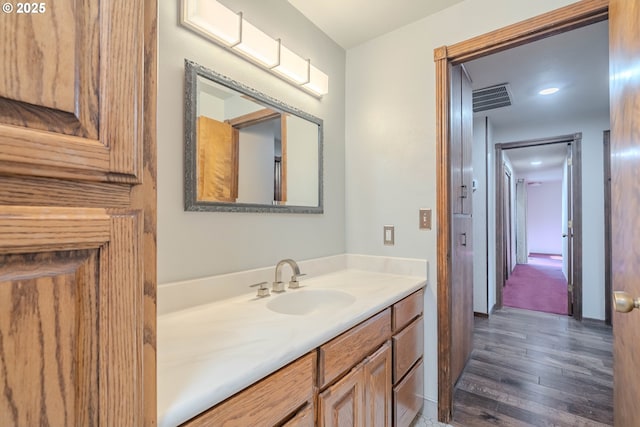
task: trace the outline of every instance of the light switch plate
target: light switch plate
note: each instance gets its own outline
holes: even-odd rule
[[[432,213],[431,209],[423,208],[422,207],[419,211],[419,229],[430,230],[431,230],[432,226]]]
[[[394,245],[394,239],[395,241],[394,232],[394,226],[392,225],[385,225],[383,228],[384,231],[383,238],[384,245],[390,245],[390,246]]]

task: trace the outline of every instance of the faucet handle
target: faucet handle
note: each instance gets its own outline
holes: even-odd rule
[[[300,274],[296,274],[292,275],[291,279],[289,283],[289,288],[295,289],[300,287],[300,285],[298,279],[300,277],[306,276],[306,274],[304,273],[298,273]]]
[[[257,283],[249,286],[252,287],[258,287],[257,293],[257,297],[260,298],[264,297],[268,297],[270,294],[269,290],[267,286],[268,282],[264,281],[264,282]]]

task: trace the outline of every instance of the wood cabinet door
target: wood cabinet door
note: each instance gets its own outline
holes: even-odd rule
[[[364,370],[361,364],[350,372],[335,384],[320,394],[318,399],[319,411],[319,426],[326,427],[365,427],[364,396],[365,396],[364,381]]]
[[[365,402],[364,406],[365,416],[365,426],[370,427],[390,427],[392,416],[392,360],[391,343],[387,342],[381,348],[368,358],[364,366],[365,396]]]
[[[0,29],[0,209],[0,383],[5,391],[0,395],[0,426],[54,425],[59,426],[138,426],[155,424],[155,231],[155,136],[156,0],[107,0],[95,1],[55,0],[26,8],[15,2],[13,13],[3,13]]]

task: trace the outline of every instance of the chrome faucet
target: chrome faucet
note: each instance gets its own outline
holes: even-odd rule
[[[275,271],[275,279],[272,285],[272,292],[284,292],[284,284],[281,280],[281,270],[284,265],[287,264],[289,265],[293,273],[289,282],[289,288],[294,289],[300,287],[298,279],[306,274],[301,274],[298,264],[292,259],[283,259],[277,263]]]

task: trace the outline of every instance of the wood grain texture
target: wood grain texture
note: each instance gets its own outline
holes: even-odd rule
[[[96,182],[74,182],[67,180],[57,180],[35,177],[0,176],[0,204],[5,205],[70,207],[76,206],[93,207],[126,208],[131,203],[131,186],[123,184],[112,184]]]
[[[63,248],[68,249],[95,248],[110,240],[110,226],[109,217],[103,209],[46,208],[39,207],[0,206],[0,253],[20,253],[59,249]]]
[[[98,263],[95,251],[0,256],[0,382],[4,391],[0,396],[0,426],[43,425],[97,425],[98,396],[97,391],[97,323],[96,312],[98,287],[97,276]]]
[[[640,34],[637,29],[640,22],[640,3],[635,1],[610,0],[609,40],[610,65],[611,165],[612,177],[611,185],[612,261],[613,291],[627,291],[634,298],[640,297],[640,252],[638,246],[640,193],[637,188],[640,181],[640,169],[637,155],[640,144],[640,76],[637,71],[637,61],[640,54]],[[638,401],[640,394],[640,384],[638,380],[638,368],[640,364],[640,310],[636,309],[629,313],[613,312],[614,348],[614,419],[617,426],[633,425],[638,423]]]
[[[341,375],[363,360],[383,343],[391,337],[391,309],[388,308],[344,333],[320,347],[319,352],[318,385],[321,389],[325,387]]]
[[[157,315],[156,311],[157,281],[157,92],[157,59],[158,7],[157,0],[144,0],[144,90],[143,153],[142,184],[132,187],[132,207],[143,212],[143,262],[144,288],[143,311],[144,320],[142,377],[143,387],[143,425],[149,427],[157,425],[157,385],[156,362],[156,331]]]
[[[455,395],[454,425],[466,426],[471,425],[485,426],[492,425],[515,426],[544,425],[573,426],[604,426],[613,424],[612,330],[602,323],[590,322],[579,322],[566,316],[503,307],[488,319],[477,318],[474,339],[474,348],[471,359],[458,383]]]
[[[365,413],[365,426],[370,427],[391,427],[392,419],[392,352],[390,342],[387,342],[372,355],[368,357],[363,367],[364,371],[365,395],[364,405],[363,409]]]
[[[495,53],[517,46],[607,19],[608,0],[582,0],[568,6],[557,9],[515,24],[510,25],[468,40],[446,47],[447,55],[450,61],[464,62]]]
[[[262,426],[268,427],[280,424],[284,420],[308,402],[312,402],[315,389],[314,382],[314,374],[317,358],[317,352],[310,353],[230,398],[215,407],[183,424],[184,427],[201,426],[222,426],[226,427],[235,426],[240,427],[253,426],[258,427]]]
[[[365,427],[365,391],[364,370],[362,365],[358,365],[343,378],[320,394],[318,400],[318,425],[321,427]]]
[[[100,290],[100,329],[99,334],[101,338],[99,387],[101,403],[100,420],[106,425],[119,425],[134,426],[143,424],[142,361],[142,351],[144,322],[142,302],[144,291],[142,264],[142,242],[143,218],[140,212],[125,212],[111,215],[111,235],[109,244],[104,247],[100,268],[101,285]]]
[[[218,121],[201,115],[197,120],[197,183],[198,201],[235,202],[238,194],[238,177],[239,173],[238,160],[239,141],[237,137],[237,131],[230,124]]]
[[[449,46],[442,46],[434,50],[434,58],[436,74],[436,147],[437,225],[437,248],[438,312],[438,420],[447,421],[451,419],[453,389],[450,384],[450,367],[451,347],[450,324],[454,304],[451,299],[450,288],[451,257],[450,194],[449,114],[450,102],[448,90],[450,84],[449,67],[454,64],[481,57],[576,28],[606,19],[608,15],[608,0],[584,0],[565,7],[495,31]]]
[[[393,383],[397,384],[415,363],[418,360],[423,356],[424,348],[424,321],[422,316],[421,316],[413,322],[398,334],[394,335],[392,339],[393,345],[394,362],[393,373]]]
[[[442,55],[446,52],[446,47],[440,47],[433,52],[436,58],[436,150],[437,222],[437,280],[439,285],[437,290],[438,326],[438,420],[446,422],[451,419],[452,411],[453,388],[451,384],[451,315],[452,305],[450,287],[451,289],[451,200],[453,196],[451,192],[449,116],[450,105],[449,92],[450,83],[449,64],[447,57]]]
[[[247,127],[252,126],[268,121],[276,119],[280,119],[281,113],[268,108],[266,108],[224,121],[233,127],[237,129],[241,129]]]
[[[408,427],[417,415],[422,409],[424,402],[423,398],[424,392],[424,362],[421,360],[398,385],[393,388],[394,414],[394,426],[401,427]]]
[[[3,14],[3,25],[0,31],[0,69],[0,96],[67,112],[74,112],[75,103],[74,88],[76,59],[74,49],[68,48],[74,45],[76,38],[76,25],[59,25],[62,23],[75,21],[73,0],[64,0],[46,4],[49,8],[41,13],[31,13],[19,14],[17,9],[14,14]],[[15,50],[10,46],[21,46]],[[50,82],[57,82],[49,86]]]
[[[420,290],[403,299],[392,306],[392,329],[394,333],[396,333],[405,327],[413,320],[422,314],[424,303],[424,289],[420,289]]]
[[[313,427],[316,425],[315,420],[315,407],[313,403],[310,403],[306,405],[295,414],[294,417],[282,425],[282,427]]]
[[[143,99],[143,16],[144,12],[143,1],[106,0],[101,2],[58,2],[46,5],[50,10],[40,16],[20,14],[5,14],[10,23],[0,33],[5,42],[0,53],[6,77],[0,81],[0,172],[61,178],[80,177],[84,179],[138,183],[142,161]]]

